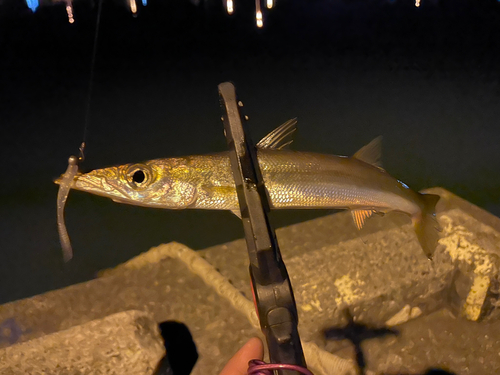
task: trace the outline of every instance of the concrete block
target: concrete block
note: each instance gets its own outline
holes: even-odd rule
[[[362,343],[368,369],[381,374],[424,374],[429,368],[439,368],[455,374],[465,375],[474,374],[500,374],[500,322],[492,321],[477,323],[453,314],[447,309],[442,309],[430,314],[408,322],[397,327],[398,334],[365,341]]]
[[[355,374],[353,342],[348,340],[326,340],[322,332],[330,328],[352,338],[352,331],[358,335],[357,342],[366,353],[368,373],[419,373],[430,367],[446,366],[459,374],[495,373],[500,361],[492,353],[500,353],[500,343],[486,332],[496,333],[499,328],[499,298],[500,220],[443,189],[436,188],[427,191],[440,194],[443,198],[438,205],[438,217],[443,227],[442,238],[432,263],[425,257],[404,214],[370,218],[361,232],[357,231],[348,212],[343,212],[277,230],[278,241],[292,281],[299,312],[299,328],[307,358],[313,358],[316,374]],[[192,374],[217,374],[232,354],[251,336],[259,335],[249,287],[248,258],[244,239],[196,252],[176,243],[159,246],[114,269],[103,272],[103,278],[0,306],[0,327],[7,331],[0,343],[0,348],[63,330],[122,311],[137,309],[149,312],[157,323],[169,320],[183,322],[190,330],[200,355]],[[378,337],[372,332],[386,332],[386,326],[393,326],[401,334]],[[479,370],[486,359],[492,372],[483,372]],[[466,355],[466,349],[476,355]]]
[[[46,375],[85,374],[117,374],[143,375],[152,374],[159,361],[165,353],[163,341],[156,323],[150,315],[140,311],[126,311],[95,320],[54,333],[7,347],[0,350],[0,373],[6,375],[42,374]]]
[[[206,284],[200,277],[190,271],[188,265],[178,259],[168,258],[160,262],[146,265],[139,269],[127,269],[112,276],[100,278],[22,300],[11,302],[0,306],[0,324],[7,322],[14,328],[7,336],[12,340],[0,340],[0,348],[38,338],[120,312],[134,309],[144,311],[152,315],[156,322],[175,321],[184,323],[188,328],[197,347],[199,357],[192,374],[216,374],[247,339],[261,334],[248,320],[225,299],[220,297],[214,289]],[[174,252],[191,250],[180,244],[173,243],[166,246]]]

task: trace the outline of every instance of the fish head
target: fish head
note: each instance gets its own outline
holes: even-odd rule
[[[186,208],[196,200],[196,186],[188,180],[188,176],[181,166],[160,165],[154,161],[149,162],[129,164],[93,170],[87,173],[79,174],[75,177],[71,188],[93,194],[110,198],[116,202],[140,206],[177,209]],[[54,181],[58,183],[60,179]]]

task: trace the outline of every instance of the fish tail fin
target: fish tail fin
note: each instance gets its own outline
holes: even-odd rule
[[[433,255],[438,243],[439,238],[439,232],[441,229],[435,215],[435,207],[440,197],[439,195],[429,194],[421,194],[424,204],[422,212],[412,218],[412,220],[418,240],[424,252],[429,259],[432,260]]]

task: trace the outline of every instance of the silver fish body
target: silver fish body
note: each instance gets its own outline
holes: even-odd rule
[[[413,191],[383,170],[352,157],[345,157],[302,152],[267,150],[259,150],[257,155],[265,184],[269,195],[272,208],[277,209],[329,208],[340,209],[372,209],[378,212],[400,211],[405,212],[412,216],[422,209],[421,195]],[[238,202],[228,152],[214,154],[152,160],[144,163],[125,165],[100,169],[78,176],[72,188],[112,198],[122,203],[160,208],[179,209],[189,208],[198,209],[239,210]]]
[[[436,230],[438,225],[435,219],[435,206],[440,196],[418,193],[390,175],[380,167],[380,139],[375,140],[350,157],[281,150],[280,143],[293,133],[296,120],[291,120],[272,132],[258,144],[257,157],[272,209],[307,209],[315,208],[348,209],[352,211],[354,221],[358,228],[362,227],[366,219],[374,213],[384,213],[392,211],[404,212],[410,216],[420,243],[427,256],[431,257],[439,238]],[[115,201],[140,206],[173,209],[203,209],[240,211],[228,152],[214,154],[150,160],[146,162],[98,169],[85,174],[80,174],[74,179],[72,188],[111,198]]]

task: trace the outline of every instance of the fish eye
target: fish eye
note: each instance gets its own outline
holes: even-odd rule
[[[137,183],[141,183],[144,181],[146,177],[143,171],[139,170],[137,170],[137,171],[133,173],[132,178],[133,181]]]
[[[133,189],[140,190],[146,188],[150,183],[153,179],[153,171],[146,165],[139,164],[135,164],[128,167],[125,171],[125,177],[128,183]]]

